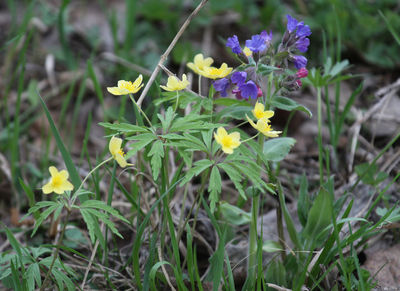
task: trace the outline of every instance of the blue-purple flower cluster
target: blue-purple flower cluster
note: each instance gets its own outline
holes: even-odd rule
[[[251,55],[256,68],[261,64],[280,68],[274,71],[284,77],[280,79],[283,87],[289,90],[295,90],[301,87],[301,78],[304,78],[308,72],[306,68],[307,62],[307,58],[300,54],[306,52],[310,44],[309,36],[311,35],[311,30],[309,26],[305,25],[303,21],[299,21],[291,16],[287,14],[287,29],[277,50],[272,46],[272,32],[263,31],[259,34],[254,35],[249,39],[245,41],[245,47],[241,47],[238,37],[235,34],[227,39],[226,46],[243,61],[250,64],[250,57]],[[239,99],[255,99],[262,96],[262,91],[258,82],[254,77],[254,66],[250,66],[243,71],[237,71],[226,77],[214,82],[213,85],[216,91],[223,97],[227,97],[229,89]],[[286,75],[284,69],[288,67],[288,62],[292,62],[298,71],[295,75]]]
[[[307,60],[304,56],[300,55],[296,55],[292,53],[296,49],[302,53],[306,52],[310,43],[308,36],[312,35],[311,34],[311,30],[309,26],[305,25],[303,21],[300,22],[296,19],[289,15],[287,15],[287,31],[286,31],[281,44],[277,52],[288,51],[289,53],[289,60],[292,61],[297,69],[304,68],[307,64]]]
[[[223,78],[219,80],[214,82],[213,85],[216,91],[220,93],[222,97],[226,97],[228,93],[228,89],[231,87],[236,86],[236,88],[232,90],[232,93],[235,94],[238,99],[255,99],[258,97],[262,96],[262,91],[251,79],[246,82],[247,78],[247,73],[244,71],[237,71],[232,74],[230,79],[226,78]]]

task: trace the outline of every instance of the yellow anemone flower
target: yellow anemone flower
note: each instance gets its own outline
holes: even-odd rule
[[[247,47],[246,46],[243,50],[243,52],[247,57],[252,55],[252,51]]]
[[[121,147],[122,143],[122,139],[118,138],[117,138],[113,136],[110,141],[109,144],[109,150],[112,156],[122,168],[126,167],[128,165],[125,159],[125,155]]]
[[[274,116],[274,111],[268,110],[269,111],[264,111],[265,108],[264,105],[258,102],[255,105],[254,109],[252,111],[253,115],[258,119],[264,118],[268,118],[268,119]]]
[[[221,145],[222,147],[223,152],[227,154],[232,154],[234,149],[238,147],[241,144],[240,139],[240,133],[238,132],[234,132],[230,134],[228,134],[226,130],[222,127],[217,128],[217,133],[214,133],[214,137],[217,143]]]
[[[268,137],[278,137],[280,133],[283,133],[280,131],[274,131],[269,123],[270,122],[268,118],[264,117],[258,120],[256,125],[246,114],[246,116],[248,121],[251,125],[253,127],[263,134]]]
[[[226,63],[223,63],[220,68],[212,67],[205,67],[202,75],[208,78],[213,79],[223,78],[230,74],[233,68],[229,67],[228,66]]]
[[[196,73],[200,75],[203,75],[204,68],[207,67],[211,66],[214,60],[210,57],[204,58],[203,54],[199,53],[201,54],[197,54],[194,58],[194,63],[192,62],[187,63],[187,66]]]
[[[182,77],[182,81],[177,78],[176,76],[172,76],[168,77],[168,80],[166,86],[161,85],[160,87],[165,90],[168,91],[179,91],[184,89],[189,85],[189,81],[187,81],[187,78],[185,74],[183,74]]]
[[[122,95],[133,94],[139,91],[143,86],[142,82],[143,78],[141,74],[134,82],[122,80],[118,81],[118,87],[107,87],[108,92],[114,95]]]
[[[51,175],[51,178],[49,182],[42,187],[42,190],[44,194],[49,194],[53,192],[57,194],[62,194],[66,191],[70,191],[73,190],[73,185],[67,180],[69,176],[69,173],[65,170],[63,170],[59,172],[56,167],[52,166],[48,168]]]

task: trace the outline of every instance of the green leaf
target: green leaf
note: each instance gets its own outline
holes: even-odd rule
[[[97,222],[87,210],[88,209],[80,208],[80,211],[83,219],[86,224],[87,228],[89,232],[89,236],[93,244],[95,241],[95,224],[97,224]]]
[[[285,265],[279,260],[272,260],[272,261],[269,265],[266,272],[265,277],[266,282],[275,284],[282,287],[282,290],[289,290],[283,287],[292,287],[287,282],[288,275],[286,271],[286,269],[287,269],[291,271],[296,268],[292,268],[294,269],[285,268]],[[276,289],[268,288],[266,290],[274,290]]]
[[[142,134],[126,138],[128,140],[133,140],[138,141],[130,145],[133,149],[128,151],[126,157],[129,158],[136,154],[138,151],[142,149],[157,138],[154,134],[150,133],[144,133],[146,134]]]
[[[218,164],[218,167],[224,170],[234,184],[239,193],[244,200],[247,200],[243,187],[243,185],[241,182],[243,178],[242,174],[235,168],[229,164],[227,163],[222,163]]]
[[[70,154],[67,150],[56,127],[54,122],[46,105],[41,96],[38,93],[42,107],[45,112],[47,118],[53,135],[56,141],[57,146],[59,149],[64,161],[71,179],[72,184],[73,184],[75,189],[78,189],[81,183],[81,179]],[[89,198],[84,195],[80,197],[81,203]]]
[[[383,172],[378,172],[378,168],[375,163],[370,165],[368,162],[357,165],[355,168],[355,171],[357,174],[361,179],[363,183],[371,185],[377,185],[388,177],[388,174]]]
[[[279,242],[274,241],[270,240],[267,240],[263,242],[262,250],[266,252],[276,252],[284,250],[282,248],[282,247]]]
[[[264,155],[267,160],[273,161],[275,162],[283,160],[289,152],[292,146],[295,144],[296,140],[292,138],[286,137],[278,137],[280,138],[276,138],[268,140],[264,143],[263,150]]]
[[[220,120],[227,117],[236,119],[241,120],[245,119],[247,114],[248,115],[249,115],[252,109],[252,107],[246,106],[229,106],[231,107],[227,107],[220,111],[221,112],[216,113],[215,118],[216,120]]]
[[[315,242],[320,234],[326,227],[330,225],[331,217],[332,219],[333,208],[331,199],[331,195],[324,188],[320,188],[320,190],[312,206],[308,215],[306,227],[304,229],[303,233],[305,237],[311,242]]]
[[[99,125],[109,129],[114,130],[121,133],[129,134],[134,133],[138,133],[149,132],[149,129],[145,127],[140,126],[127,123],[116,123],[100,122]]]
[[[302,111],[306,113],[311,119],[312,116],[312,112],[306,107],[289,98],[281,96],[275,96],[272,101],[272,106],[286,111]]]
[[[235,106],[239,106],[248,107],[252,108],[253,107],[249,102],[245,100],[241,100],[228,98],[219,98],[213,101],[215,105],[220,105],[228,107]]]
[[[207,115],[201,115],[193,113],[189,113],[191,114],[175,119],[169,131],[170,132],[187,131],[194,132],[192,131],[197,131],[205,129],[209,129],[212,124],[204,122],[203,120],[208,118],[211,116]]]
[[[158,178],[162,164],[162,159],[164,156],[164,149],[163,144],[161,140],[157,140],[152,146],[152,147],[147,157],[151,157],[151,165],[154,181]]]
[[[55,204],[49,207],[44,211],[40,214],[40,216],[38,220],[36,220],[34,229],[31,235],[32,238],[36,232],[37,231],[39,227],[46,218],[60,206],[59,204],[55,203]]]
[[[106,204],[102,201],[98,200],[87,200],[89,201],[85,201],[81,206],[81,208],[94,208],[103,210],[122,221],[129,224],[129,221],[121,215],[120,214],[117,210],[110,206]]]
[[[157,114],[158,117],[162,124],[163,132],[166,133],[167,133],[168,128],[170,127],[171,123],[176,115],[177,115],[174,111],[172,107],[168,107],[167,111],[165,113],[165,118],[163,115],[159,114]]]
[[[210,193],[209,199],[210,201],[210,206],[211,212],[215,212],[214,211],[216,204],[219,200],[219,195],[221,192],[222,184],[220,172],[219,173],[218,167],[214,166],[211,171],[210,179],[208,189]]]
[[[6,233],[7,238],[10,243],[12,247],[17,253],[19,258],[22,259],[22,251],[21,247],[19,243],[10,230],[4,225],[3,226]],[[1,224],[3,224],[2,222]]]
[[[257,69],[257,73],[258,73],[264,76],[267,75],[268,75],[272,72],[279,70],[283,70],[280,68],[263,64],[259,64]]]
[[[301,179],[299,191],[299,196],[297,204],[297,209],[299,220],[303,227],[306,225],[307,221],[307,217],[311,206],[311,202],[309,197],[308,188],[308,182],[307,178],[305,174],[303,174]]]
[[[251,214],[235,206],[228,203],[229,202],[222,201],[219,206],[219,209],[222,215],[229,224],[238,225],[249,224],[251,220]]]
[[[180,186],[183,186],[184,185],[192,179],[193,177],[198,175],[206,169],[213,165],[215,163],[212,161],[207,159],[203,159],[203,160],[196,161],[194,164],[194,167],[189,170],[186,174],[184,178],[180,184]]]

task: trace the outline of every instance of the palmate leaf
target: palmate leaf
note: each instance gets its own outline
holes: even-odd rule
[[[234,184],[239,193],[244,200],[247,200],[247,198],[244,191],[243,186],[241,182],[243,178],[242,174],[235,168],[230,165],[231,164],[225,163],[222,163],[218,164],[218,167],[224,170]]]
[[[132,140],[137,141],[130,145],[133,149],[128,151],[126,157],[127,158],[129,158],[136,154],[138,151],[142,149],[157,138],[157,136],[151,133],[146,133],[142,134],[126,138],[128,140]]]
[[[139,133],[150,132],[149,129],[143,126],[140,126],[127,123],[116,123],[100,122],[99,125],[104,127],[118,132],[121,133],[129,134],[134,133]]]
[[[209,197],[210,205],[211,212],[214,212],[215,208],[217,202],[219,202],[219,194],[221,193],[222,185],[221,176],[218,167],[214,166],[211,171],[209,184],[208,189],[210,193]]]
[[[162,114],[157,114],[157,116],[161,122],[164,134],[165,133],[167,133],[167,131],[171,124],[175,116],[177,115],[174,111],[172,107],[168,107],[167,111],[165,112],[165,116],[161,115]]]
[[[154,143],[153,143],[152,147],[147,157],[151,157],[151,164],[152,172],[154,180],[158,178],[162,164],[162,159],[164,156],[164,148],[162,140],[158,140]]]
[[[204,159],[202,160],[197,161],[194,163],[194,167],[189,170],[186,174],[184,178],[180,184],[180,186],[182,186],[189,182],[193,177],[198,175],[202,172],[208,168],[213,165],[214,162],[210,160],[206,159]]]
[[[121,215],[120,215],[118,211],[112,207],[106,204],[102,201],[98,200],[88,200],[81,205],[80,208],[91,208],[100,209],[105,211],[111,215],[126,223],[128,223],[130,222],[126,219]]]
[[[201,115],[193,113],[189,113],[191,114],[175,119],[169,131],[170,132],[187,131],[187,130],[191,131],[196,130],[194,131],[206,129],[210,126],[209,124],[204,122],[203,120],[208,118],[211,116],[209,115]]]
[[[42,223],[51,213],[56,212],[60,213],[63,207],[63,205],[56,203],[55,204],[49,207],[44,211],[40,214],[40,216],[38,220],[36,220],[34,229],[31,235],[32,238]],[[61,208],[61,210],[58,209]]]

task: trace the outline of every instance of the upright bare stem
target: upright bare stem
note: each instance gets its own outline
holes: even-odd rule
[[[196,8],[189,16],[184,23],[172,41],[167,49],[161,57],[156,67],[150,77],[150,78],[141,94],[137,102],[138,107],[141,107],[141,105],[151,86],[159,72],[162,66],[179,39],[193,18],[197,15],[200,10],[208,1],[209,0],[202,0],[201,2]]]

